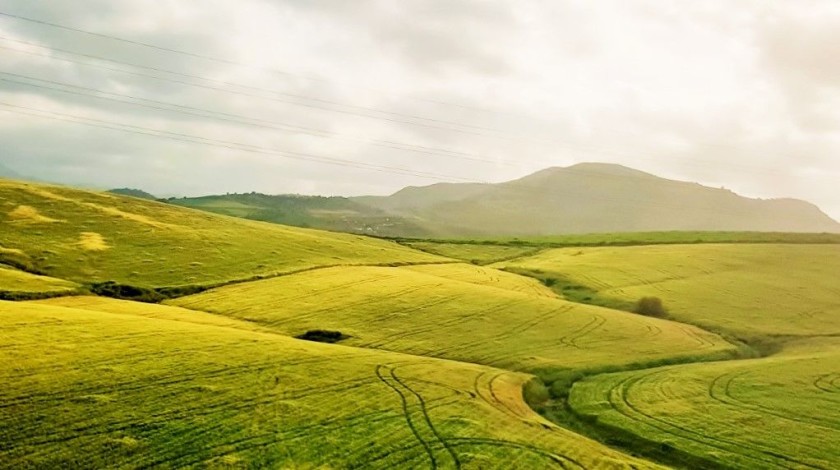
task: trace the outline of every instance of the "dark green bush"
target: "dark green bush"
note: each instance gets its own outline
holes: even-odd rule
[[[642,297],[637,303],[633,311],[638,314],[659,318],[668,318],[668,313],[663,304],[662,300],[657,297]]]
[[[323,330],[310,330],[303,334],[295,336],[295,338],[304,340],[328,343],[335,343],[350,338],[350,336],[344,334],[339,331]]]

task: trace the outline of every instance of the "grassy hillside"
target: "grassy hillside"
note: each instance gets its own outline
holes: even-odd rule
[[[442,258],[408,249],[390,242],[358,236],[294,228],[232,218],[139,199],[53,186],[0,180],[0,246],[15,253],[15,265],[23,265],[36,272],[81,283],[112,280],[131,285],[150,286],[203,285],[327,265],[408,263],[434,261]]]
[[[575,411],[605,425],[620,428],[667,447],[672,452],[686,452],[712,461],[706,466],[724,466],[730,468],[837,468],[840,456],[840,340],[833,338],[807,341],[792,345],[780,355],[765,359],[669,367],[633,372],[597,376],[577,383],[572,390],[570,403]]]
[[[717,336],[692,327],[656,319],[562,301],[538,284],[508,274],[469,265],[441,265],[418,268],[383,268],[369,267],[324,269],[271,279],[234,285],[171,301],[174,305],[221,314],[267,326],[282,334],[297,335],[316,329],[337,330],[351,337],[342,344],[381,349],[524,370],[575,368],[664,360],[680,356],[726,356],[734,348]]]
[[[837,274],[840,263],[840,245],[750,245],[705,245],[681,245],[610,248],[574,248],[545,251],[537,255],[503,263],[499,266],[537,271],[573,288],[568,291],[570,296],[591,295],[590,301],[629,307],[642,296],[659,296],[675,319],[738,333],[743,336],[840,334],[840,278]]]
[[[169,198],[168,203],[216,213],[287,225],[381,236],[392,236],[409,233],[419,236],[428,235],[428,231],[407,218],[398,216],[344,197],[332,197],[289,195],[268,195],[256,193],[218,195],[188,198]]]
[[[652,466],[545,422],[525,405],[520,392],[528,376],[475,365],[301,341],[253,330],[248,323],[156,305],[140,305],[110,299],[56,299],[46,303],[0,303],[3,343],[0,349],[0,381],[0,468],[107,468],[186,467],[217,468],[391,468],[400,467],[467,468],[648,468]]]
[[[35,295],[44,295],[66,293],[76,291],[80,286],[72,282],[59,279],[36,275],[14,269],[5,268],[0,265],[0,298],[11,300],[18,298],[24,298]]]

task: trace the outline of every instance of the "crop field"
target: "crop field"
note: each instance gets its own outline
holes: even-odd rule
[[[834,469],[840,461],[840,339],[822,338],[791,343],[782,354],[763,359],[677,366],[615,374],[599,375],[578,383],[573,387],[570,402],[575,411],[610,426],[621,428],[672,449],[690,453],[709,460],[711,465],[744,468],[795,468]]]
[[[152,287],[214,284],[327,265],[441,262],[444,258],[406,248],[395,243],[358,236],[287,227],[217,215],[145,200],[47,185],[0,180],[0,222],[4,227],[1,240],[4,258],[13,252],[16,265],[51,276],[81,283],[111,280],[130,285]]]
[[[194,317],[182,309],[104,299],[71,298],[37,302],[0,302],[0,328],[3,332],[0,356],[0,468],[147,468],[152,466],[226,468],[287,467],[395,468],[651,468],[651,463],[630,457],[549,423],[530,410],[522,399],[522,386],[529,376],[482,366],[384,352],[307,342],[254,330],[248,323],[196,312]]]
[[[532,370],[544,368],[574,368],[647,362],[679,357],[727,357],[735,348],[718,336],[687,325],[585,305],[563,301],[531,279],[517,279],[514,275],[476,266],[447,264],[435,266],[389,268],[375,267],[346,267],[323,269],[270,279],[233,285],[169,301],[173,305],[220,314],[269,327],[282,334],[297,335],[316,329],[337,330],[351,337],[342,344],[491,365],[518,370]]]
[[[501,263],[497,266],[535,270],[591,289],[601,296],[618,300],[627,304],[645,296],[660,297],[674,319],[746,336],[840,334],[840,245],[756,244],[710,244],[595,248],[574,248],[550,250],[534,256]]]
[[[76,290],[79,286],[75,283],[59,279],[43,276],[36,275],[13,269],[5,268],[0,265],[0,292],[7,292],[11,294],[18,293],[57,293],[68,292]]]

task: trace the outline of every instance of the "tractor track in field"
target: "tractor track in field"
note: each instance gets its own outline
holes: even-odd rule
[[[835,422],[830,422],[817,419],[804,419],[800,417],[780,412],[774,409],[756,404],[746,402],[735,397],[731,391],[732,384],[735,380],[751,372],[747,370],[745,371],[737,371],[725,373],[717,376],[713,379],[708,388],[708,394],[710,398],[722,404],[748,410],[801,424],[805,424],[822,428],[834,431],[840,430],[840,426]],[[723,391],[722,396],[714,391],[722,387]],[[722,381],[722,385],[718,386],[720,381]]]
[[[318,357],[289,362],[272,362],[256,363],[238,366],[231,366],[190,373],[173,373],[149,377],[143,380],[132,380],[119,383],[110,383],[107,388],[108,395],[130,392],[136,392],[152,388],[186,383],[191,380],[219,378],[245,372],[258,373],[287,366],[294,366],[314,364],[333,361],[336,359],[357,357],[356,353],[326,357]],[[4,401],[0,405],[0,409],[37,403],[46,403],[54,401],[64,401],[68,399],[68,390],[62,390],[47,393],[33,394],[21,399]],[[90,387],[76,388],[69,390],[75,395],[93,394],[104,391],[99,385]],[[152,359],[160,354],[158,352],[149,355]]]
[[[428,427],[441,445],[446,449],[455,465],[456,470],[461,468],[461,463],[457,455],[452,448],[448,445],[446,441],[440,434],[432,422],[424,399],[421,395],[396,375],[396,368],[391,368],[390,374],[393,379],[405,389],[416,397],[420,405],[420,410]]]
[[[606,323],[606,319],[602,315],[593,314],[591,320],[582,326],[564,336],[560,337],[558,341],[564,345],[578,349],[583,349],[578,343],[579,340],[594,331],[595,331]]]
[[[222,450],[226,453],[233,452],[246,452],[268,446],[284,445],[294,445],[295,441],[326,435],[330,430],[359,425],[369,425],[373,423],[385,423],[398,419],[403,416],[401,412],[391,409],[386,409],[355,415],[330,419],[287,429],[280,433],[270,432],[262,434],[219,443],[207,449],[208,451]],[[204,462],[206,458],[198,458],[193,454],[184,454],[173,459],[164,456],[154,461],[144,463],[141,468],[151,468],[164,464],[173,464],[178,467],[199,465]],[[349,451],[343,451],[337,456],[330,454],[321,456],[321,464],[329,464],[332,457],[340,457],[349,460],[357,459],[360,454],[366,451],[370,451],[370,442],[365,442]],[[432,409],[454,403],[446,397],[428,400]],[[198,436],[185,443],[199,442],[202,436]],[[388,439],[371,439],[375,442],[383,442]],[[387,432],[387,427],[383,427],[383,432]]]
[[[497,373],[487,381],[486,391],[491,392],[489,399],[483,392],[480,383],[482,378],[489,374],[487,371],[483,371],[474,377],[473,388],[477,397],[495,409],[501,412],[517,419],[521,419],[521,416],[510,409],[502,402],[498,398],[492,390],[490,386],[491,382],[507,372],[501,372]]]
[[[762,463],[762,465],[780,465],[778,461],[769,460],[768,458],[783,460],[789,465],[794,464],[799,466],[817,469],[824,468],[792,458],[771,450],[747,447],[740,443],[717,437],[712,437],[642,411],[637,406],[633,405],[628,396],[630,389],[641,380],[663,372],[660,370],[641,375],[631,375],[617,382],[608,391],[609,400],[615,410],[625,417],[656,429],[666,434],[675,435],[704,446],[714,447],[719,450],[736,454],[743,458]],[[624,406],[646,419],[632,416],[615,406],[615,396]],[[739,449],[756,452],[763,455],[760,457],[746,453],[738,452]],[[680,432],[675,434],[674,429]]]
[[[430,467],[434,470],[438,468],[438,464],[437,459],[429,443],[422,437],[411,416],[406,395],[401,391],[399,387],[388,381],[383,371],[387,367],[382,365],[377,365],[375,371],[376,375],[382,383],[395,392],[399,397],[401,402],[402,412],[405,418],[407,425],[418,443],[422,445],[430,461]],[[389,375],[393,374],[393,369],[389,369]]]
[[[829,374],[824,374],[817,377],[812,383],[814,387],[824,392],[829,393],[840,393],[840,384],[835,383],[840,381],[840,373],[831,373]],[[827,379],[831,377],[835,377],[830,380]]]
[[[446,353],[449,354],[455,351],[462,351],[471,349],[491,341],[496,341],[505,340],[517,335],[522,334],[555,316],[572,310],[574,306],[565,306],[558,309],[550,310],[533,318],[525,320],[512,328],[495,336],[477,339],[466,343],[461,343],[454,347],[446,350]],[[520,349],[518,353],[523,353],[530,350]]]
[[[381,348],[387,344],[404,338],[434,331],[441,331],[442,328],[448,328],[471,321],[476,316],[496,313],[504,310],[518,303],[518,301],[512,301],[494,307],[488,310],[480,310],[466,315],[455,316],[451,319],[429,325],[411,330],[405,331],[396,335],[392,335],[372,343],[362,345],[362,347]],[[446,298],[434,303],[422,305],[423,309],[444,303],[451,302],[453,298]],[[401,312],[402,313],[419,310],[419,308]]]

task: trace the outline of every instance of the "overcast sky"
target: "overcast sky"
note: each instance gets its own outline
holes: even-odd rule
[[[317,194],[388,194],[404,186],[446,181],[505,181],[548,167],[589,161],[616,162],[667,177],[726,187],[751,197],[797,197],[813,202],[840,220],[840,1],[626,0],[607,1],[321,0],[142,0],[57,2],[45,0],[3,0],[0,11],[0,163],[23,175],[96,187],[138,187],[159,195],[193,195],[242,191]]]

